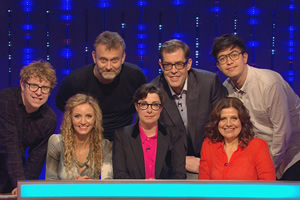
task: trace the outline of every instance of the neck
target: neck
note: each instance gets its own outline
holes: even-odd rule
[[[143,130],[147,137],[151,137],[155,135],[156,133],[157,128],[158,124],[157,120],[155,123],[150,124],[146,124],[142,122],[140,122],[140,124]]]
[[[79,149],[84,149],[89,148],[90,136],[90,134],[86,135],[79,135],[75,134],[75,138],[74,139],[76,148]]]
[[[26,111],[28,114],[35,112],[40,108],[35,108],[30,106],[26,104],[25,99],[23,92],[21,92],[22,101]]]
[[[227,147],[232,148],[237,147],[239,142],[238,139],[238,138],[235,139],[230,141],[226,140],[224,141],[224,145]]]
[[[247,73],[248,67],[246,64],[244,71],[241,75],[242,76],[240,76],[236,78],[231,78],[231,80],[237,89],[241,89],[245,82],[247,77]]]
[[[99,72],[97,69],[97,67],[95,64],[93,71],[93,72],[95,76],[99,81],[100,82],[103,84],[108,84],[112,83],[113,80],[109,80],[104,78]]]

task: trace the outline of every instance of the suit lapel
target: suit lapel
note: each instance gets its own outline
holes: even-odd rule
[[[141,140],[140,136],[139,127],[138,123],[136,123],[133,130],[131,142],[131,146],[135,155],[135,156],[139,170],[140,170],[141,177],[145,178],[145,172],[144,157]]]
[[[187,96],[186,101],[187,109],[188,127],[190,131],[191,129],[190,133],[194,133],[193,129],[194,129],[196,124],[195,121],[196,120],[198,119],[199,111],[198,107],[199,103],[199,91],[200,93],[199,87],[193,73],[193,69],[191,69],[191,70],[188,77],[188,81]]]
[[[172,122],[174,126],[178,126],[179,125],[184,128],[184,124],[180,114],[174,98],[171,93],[169,86],[167,83],[167,82],[163,76],[162,74],[161,81],[162,87],[164,88],[163,92],[165,97],[165,103],[164,108],[162,112],[166,112]]]
[[[155,176],[157,180],[160,176],[165,160],[165,159],[167,152],[169,144],[169,140],[168,140],[166,131],[159,122],[158,127],[157,144],[156,162],[155,165]]]

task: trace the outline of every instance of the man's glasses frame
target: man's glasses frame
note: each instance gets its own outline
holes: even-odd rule
[[[244,54],[242,52],[234,51],[228,54],[224,55],[218,57],[217,60],[219,64],[223,64],[227,63],[228,59],[229,56],[231,60],[238,60],[240,56],[240,54]]]
[[[40,86],[36,84],[32,84],[27,82],[28,81],[23,81],[29,86],[29,90],[33,92],[39,91],[37,90],[41,88],[41,92],[44,94],[49,94],[51,92],[52,88],[48,86]]]
[[[187,64],[188,62],[188,60],[184,62],[178,62],[171,64],[173,63],[164,63],[162,64],[165,71],[167,71],[172,70],[172,69],[174,65],[176,69],[179,70],[183,69]]]

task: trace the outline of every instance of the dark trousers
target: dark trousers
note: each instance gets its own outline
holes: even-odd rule
[[[281,179],[278,180],[283,181],[300,181],[300,160],[297,162],[289,168],[287,170],[283,175]]]

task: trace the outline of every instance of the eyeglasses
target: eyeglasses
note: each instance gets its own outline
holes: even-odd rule
[[[167,63],[163,64],[163,67],[165,71],[168,71],[172,69],[174,65],[176,69],[179,70],[183,69],[186,65],[188,61],[188,60],[185,62],[177,62],[173,64],[169,63]]]
[[[149,105],[150,105],[152,110],[156,111],[160,109],[161,108],[161,104],[156,103],[152,104],[149,104],[142,102],[143,103],[138,103],[139,107],[143,110],[144,110],[148,109]]]
[[[231,60],[237,60],[239,59],[239,55],[243,53],[235,51],[234,51],[226,55],[221,55],[223,56],[218,57],[217,61],[221,64],[225,64],[227,61],[229,56]]]
[[[30,91],[34,92],[38,91],[39,88],[41,88],[41,92],[44,94],[46,94],[51,93],[49,92],[53,89],[51,87],[45,86],[40,86],[36,84],[31,84],[25,81],[24,81],[27,85],[28,83],[29,89]]]

